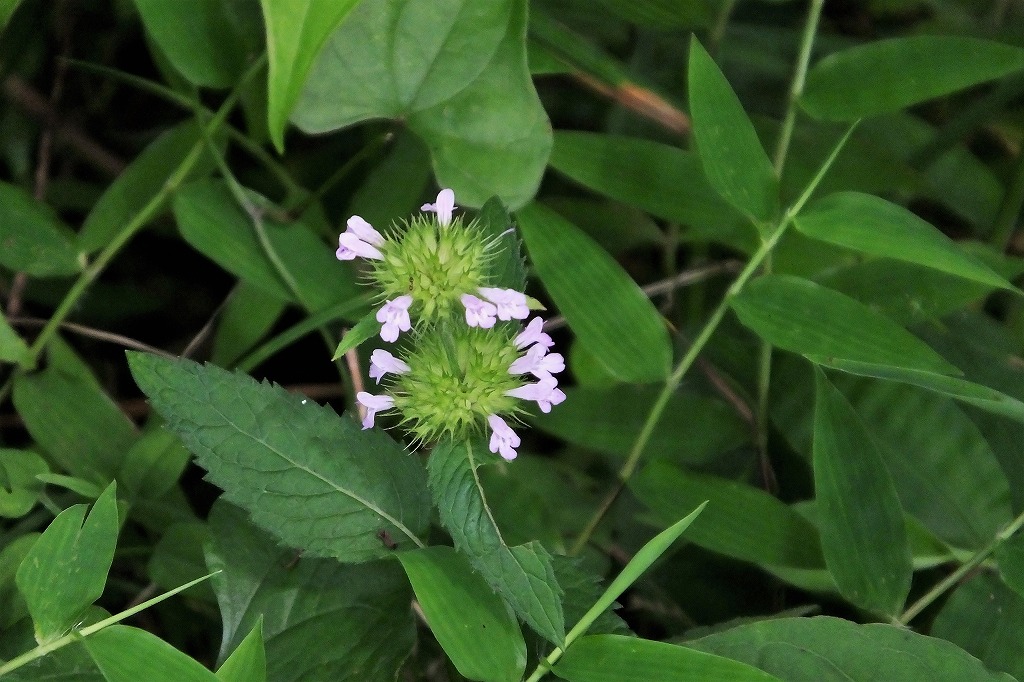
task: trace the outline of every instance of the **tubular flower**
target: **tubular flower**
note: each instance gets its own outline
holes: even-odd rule
[[[397,358],[387,351],[382,349],[375,349],[371,355],[371,365],[369,371],[369,376],[375,380],[375,383],[379,384],[382,377],[387,373],[402,374],[409,371],[409,366],[403,361]]]
[[[364,430],[373,427],[376,413],[382,411],[391,409],[394,405],[394,398],[384,395],[375,395],[365,392],[358,392],[356,396],[357,401],[366,408],[366,415],[362,421],[362,426]]]
[[[411,319],[408,310],[413,300],[411,296],[405,295],[390,301],[386,301],[376,314],[377,321],[383,323],[380,335],[383,340],[390,342],[396,341],[400,331],[409,331],[411,327]]]
[[[424,204],[420,209],[423,211],[436,213],[439,224],[443,227],[450,225],[452,221],[453,209],[456,208],[454,194],[453,190],[445,188],[441,190],[437,196],[435,203]]]

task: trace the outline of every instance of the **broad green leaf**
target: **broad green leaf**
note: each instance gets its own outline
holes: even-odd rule
[[[444,442],[434,448],[427,462],[428,482],[442,524],[452,536],[456,549],[463,553],[492,589],[499,593],[520,617],[538,633],[555,644],[561,644],[564,639],[564,619],[560,600],[561,590],[555,577],[548,552],[537,541],[512,547],[507,545],[494,521],[481,485],[477,468],[483,464],[476,457],[488,456],[481,444]]]
[[[261,289],[243,281],[237,285],[221,314],[214,338],[210,362],[223,367],[230,367],[268,333],[284,312],[285,304],[281,299],[266,293]]]
[[[799,231],[809,237],[870,254],[918,264],[994,287],[1014,290],[1013,285],[959,248],[957,244],[931,225],[904,208],[880,198],[856,192],[841,192],[827,196],[813,204],[795,219],[794,224]]]
[[[196,249],[236,276],[282,301],[297,302],[311,311],[323,310],[333,304],[353,298],[359,294],[354,271],[336,259],[332,249],[318,238],[313,230],[300,219],[297,223],[287,225],[266,217],[264,226],[270,243],[297,285],[300,301],[295,301],[292,293],[282,280],[262,248],[251,220],[235,201],[224,182],[212,180],[193,183],[178,192],[173,202],[175,218],[183,238]],[[253,200],[258,201],[259,197],[253,194]]]
[[[699,522],[689,530],[687,538],[699,546],[741,560],[763,565],[811,569],[825,567],[817,530],[804,517],[768,493],[743,483],[703,474],[689,473],[663,462],[653,462],[632,479],[629,485],[634,494],[664,521],[675,519],[704,500],[710,501]]]
[[[522,243],[515,232],[515,227],[507,209],[498,197],[493,197],[484,204],[477,218],[480,225],[480,238],[486,242],[494,244],[493,250],[494,256],[490,258],[485,267],[485,276],[489,286],[514,289],[518,291],[526,291],[526,266],[522,250]]]
[[[428,626],[460,674],[468,679],[489,682],[518,682],[522,677],[526,664],[526,645],[514,614],[478,573],[474,572],[466,558],[449,547],[437,546],[401,553],[397,555],[408,576]]]
[[[76,625],[85,610],[102,595],[113,557],[119,530],[115,483],[105,489],[86,518],[86,505],[75,505],[65,510],[54,519],[32,547],[17,572],[17,585],[27,604],[33,620],[36,640],[41,644],[57,639]]]
[[[0,449],[0,517],[19,518],[30,512],[35,505],[43,486],[42,482],[37,479],[38,475],[50,471],[47,463],[36,453],[26,450]]]
[[[10,325],[2,313],[0,313],[0,363],[8,362],[21,365],[26,364],[30,361],[28,347],[25,342]]]
[[[998,562],[999,572],[1004,582],[1024,598],[1024,535],[1018,534],[1003,542],[997,547],[995,556]]]
[[[990,672],[975,658],[949,642],[918,634],[906,628],[882,624],[859,625],[839,618],[821,616],[812,618],[777,618],[741,626],[685,643],[689,647],[751,664],[790,682],[874,682],[881,679],[911,682],[1013,682],[1008,675]]]
[[[678,680],[714,680],[718,682],[779,682],[779,678],[750,665],[719,656],[672,644],[619,635],[593,635],[582,638],[569,647],[554,669],[556,675],[571,682],[674,682]]]
[[[17,9],[22,0],[0,0],[0,31],[2,31],[6,26],[11,17]]]
[[[526,7],[525,0],[442,0],[426,3],[409,0],[363,0],[342,27],[334,33],[314,68],[293,119],[300,128],[311,133],[332,131],[366,120],[384,118],[401,119],[424,140],[431,154],[439,185],[453,188],[460,205],[478,207],[495,194],[513,209],[524,204],[534,196],[551,149],[551,127],[531,81],[525,55]]]
[[[778,207],[779,182],[771,163],[764,151],[755,130],[741,104],[719,68],[695,36],[690,43],[688,75],[689,99],[694,138],[707,179],[719,194],[734,207],[756,220],[765,223],[771,220]]]
[[[274,538],[250,524],[242,510],[220,501],[214,503],[209,522],[213,540],[206,551],[210,570],[223,570],[211,580],[216,592],[223,624],[223,637],[219,659],[223,662],[243,641],[260,619],[266,648],[267,678],[279,682],[327,680],[342,682],[394,682],[400,667],[415,645],[415,624],[409,605],[413,596],[399,562],[388,560],[349,566],[330,559],[313,559],[280,546]]]
[[[828,381],[820,370],[816,370],[816,390],[813,462],[819,531],[826,563],[842,595],[858,606],[872,612],[892,617],[900,614],[909,591],[913,572],[903,513],[895,486],[877,446],[866,427],[845,397]]]
[[[848,297],[809,281],[790,276],[770,275],[753,280],[739,295],[732,298],[731,304],[743,324],[777,347],[804,355],[818,361],[855,362],[937,374],[960,374],[959,370],[950,364],[923,342],[890,320]]]
[[[261,0],[266,31],[266,39],[269,63],[268,92],[268,129],[277,151],[284,152],[284,134],[288,119],[298,101],[314,62],[330,36],[361,0]]]
[[[108,682],[137,682],[144,680],[155,682],[217,682],[217,677],[198,662],[155,635],[144,630],[120,625],[115,625],[106,628],[84,640],[85,646]]]
[[[332,360],[336,360],[342,357],[349,351],[357,347],[369,339],[374,337],[381,331],[382,323],[376,320],[376,310],[370,312],[360,320],[351,328],[346,331],[343,336],[333,355]]]
[[[237,81],[244,67],[245,47],[227,13],[225,3],[206,0],[176,0],[172,3],[161,0],[134,0],[147,31],[156,44],[173,65],[188,81],[197,85],[216,88],[228,88]]]
[[[660,386],[638,386],[618,385],[610,388],[566,388],[567,400],[551,413],[538,415],[530,421],[537,427],[576,445],[624,458],[629,454],[661,390]],[[679,464],[703,462],[743,445],[751,439],[749,429],[732,408],[721,402],[694,393],[678,392],[671,396],[645,447],[645,457],[649,460],[656,458]]]
[[[667,376],[671,357],[671,348],[667,329],[656,309],[640,288],[610,256],[577,227],[542,205],[533,203],[517,212],[520,229],[538,276],[583,346],[620,380],[634,382],[653,382]],[[600,306],[592,305],[595,295],[602,301]]]
[[[142,497],[157,499],[176,485],[190,459],[191,455],[174,434],[164,429],[159,419],[154,419],[150,427],[138,438],[125,455],[121,469],[116,478],[124,489],[125,496],[132,500]]]
[[[216,672],[216,678],[222,682],[267,682],[267,665],[263,637],[262,618],[259,618],[250,632],[235,649]]]
[[[53,462],[74,476],[103,485],[114,479],[121,468],[127,452],[137,437],[135,426],[93,379],[72,373],[66,366],[55,363],[51,354],[51,365],[39,373],[18,375],[14,383],[13,402],[28,431]]]
[[[588,188],[622,202],[636,206],[664,219],[721,231],[726,226],[742,221],[741,216],[708,184],[697,153],[638,138],[573,131],[557,131],[555,135],[550,163],[552,167]]]
[[[429,522],[429,503],[423,470],[419,462],[380,430],[361,430],[354,420],[338,418],[331,409],[286,392],[283,388],[207,365],[130,352],[129,365],[136,380],[156,410],[209,472],[209,479],[224,489],[226,498],[247,510],[258,525],[272,532],[284,542],[312,556],[334,557],[343,561],[358,562],[388,555],[391,551],[378,538],[380,531],[388,532],[400,548],[417,545]]]
[[[50,277],[74,275],[82,269],[83,264],[73,240],[73,234],[59,219],[50,207],[34,200],[32,196],[22,189],[11,184],[0,182],[0,265],[12,271],[23,272],[34,277]]]
[[[95,252],[107,245],[114,236],[163,189],[165,182],[187,157],[195,145],[204,143],[200,129],[194,121],[189,121],[163,133],[147,146],[103,193],[87,215],[78,236],[78,247],[87,253]],[[205,145],[202,154],[187,177],[196,178],[207,176],[216,165]],[[146,0],[150,4],[162,6],[175,4]],[[215,139],[219,145],[223,145],[222,136],[218,135]]]
[[[981,660],[989,670],[1007,672],[1019,680],[1024,674],[1024,652],[1020,645],[1020,633],[1024,627],[1024,597],[1000,582],[998,577],[987,572],[979,572],[958,585],[935,617],[930,631],[932,636],[950,641]]]
[[[963,36],[911,36],[871,42],[830,55],[816,64],[809,72],[801,102],[802,108],[816,118],[840,121],[850,121],[887,112],[892,112],[1024,69],[1024,50],[995,42]]]

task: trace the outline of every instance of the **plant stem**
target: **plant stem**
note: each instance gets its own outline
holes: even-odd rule
[[[798,108],[798,101],[804,89],[812,48],[825,0],[812,0],[802,36],[799,54],[796,68],[790,88],[787,109],[785,114],[773,159],[773,165],[777,175],[781,178],[788,152],[796,120]]]
[[[1024,512],[1022,512],[992,539],[988,544],[973,555],[956,570],[936,585],[901,614],[894,622],[900,625],[906,625],[942,595],[957,584],[961,579],[984,561],[1004,542],[1013,536],[1020,528],[1024,527]]]

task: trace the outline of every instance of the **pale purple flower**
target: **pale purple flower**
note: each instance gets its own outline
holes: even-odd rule
[[[489,450],[493,453],[499,453],[501,457],[508,461],[515,459],[517,454],[514,448],[518,447],[521,443],[521,439],[506,423],[501,417],[492,414],[486,418],[492,430],[492,433],[489,444]]]
[[[551,375],[540,379],[537,383],[528,384],[505,392],[505,395],[522,399],[536,401],[542,412],[547,413],[551,411],[552,405],[557,405],[564,401],[566,397],[563,391],[557,388],[557,379]]]
[[[373,246],[380,246],[384,244],[385,240],[383,236],[365,220],[359,216],[352,216],[347,221],[347,228],[346,232],[352,233],[361,240]]]
[[[394,398],[384,395],[375,395],[365,392],[358,392],[356,396],[357,402],[366,408],[366,414],[362,421],[362,426],[364,430],[373,427],[376,413],[380,411],[391,409],[394,405]]]
[[[407,363],[395,357],[388,351],[381,349],[375,349],[371,355],[371,363],[369,371],[369,376],[375,380],[375,383],[379,384],[381,378],[387,373],[402,374],[411,370]]]
[[[383,259],[382,253],[373,245],[359,238],[355,232],[347,231],[339,235],[339,247],[336,252],[336,257],[340,260],[352,260],[357,257],[376,259]]]
[[[564,370],[565,366],[563,356],[559,353],[548,353],[547,348],[540,344],[536,344],[529,349],[525,355],[518,358],[512,363],[508,370],[510,374],[524,374],[529,373],[541,379]]]
[[[437,196],[435,203],[429,203],[421,206],[421,211],[433,212],[437,214],[439,225],[446,226],[451,223],[453,211],[456,207],[454,193],[452,189],[445,188],[441,190]]]
[[[498,318],[505,321],[513,319],[522,320],[530,316],[525,295],[513,289],[487,288],[483,287],[478,290],[482,295],[496,306]]]
[[[553,347],[554,343],[550,336],[543,331],[543,320],[539,317],[534,317],[528,324],[524,330],[515,338],[514,342],[517,348],[521,349],[535,344],[539,344],[547,348]]]
[[[495,325],[496,321],[495,317],[497,312],[496,306],[481,299],[471,294],[461,294],[460,299],[465,307],[465,317],[467,325],[471,327],[479,327],[485,329],[490,329]]]
[[[376,319],[383,324],[380,335],[384,341],[391,342],[397,341],[400,331],[409,331],[411,327],[411,321],[408,310],[413,301],[412,296],[408,295],[403,295],[385,303],[376,313]]]

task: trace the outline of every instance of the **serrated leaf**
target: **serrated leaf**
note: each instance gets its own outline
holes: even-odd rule
[[[815,490],[818,509],[818,523],[825,560],[841,594],[859,607],[893,618],[901,611],[910,589],[913,569],[902,509],[895,486],[881,454],[863,422],[843,395],[828,381],[820,370],[816,370],[816,395],[813,455]]]
[[[119,524],[115,484],[111,483],[97,500],[87,518],[85,505],[75,505],[65,510],[54,519],[33,546],[18,569],[16,581],[32,616],[37,643],[43,644],[58,638],[75,626],[86,609],[101,596],[113,558],[118,536]]]
[[[263,639],[262,617],[260,617],[250,632],[234,650],[216,672],[217,679],[221,682],[267,682],[267,665]]]
[[[917,264],[993,287],[1015,290],[1011,283],[960,249],[957,244],[931,225],[904,208],[875,196],[854,192],[839,192],[817,201],[795,218],[794,223],[797,230],[809,237],[876,256],[886,257]]]
[[[45,204],[36,201],[23,189],[0,181],[0,265],[14,272],[23,272],[34,277],[52,277],[74,275],[83,268],[73,239],[73,234],[58,218],[53,210]]]
[[[261,0],[264,18],[269,65],[268,88],[268,130],[277,150],[284,152],[284,133],[288,118],[297,103],[315,59],[320,53],[326,41],[360,0]]]
[[[406,571],[428,625],[449,658],[461,675],[469,679],[487,682],[518,682],[522,677],[526,664],[526,645],[515,616],[502,599],[496,595],[480,575],[473,571],[467,559],[453,549],[441,545],[400,553],[398,557]]]
[[[594,635],[581,638],[569,648],[553,670],[558,676],[570,682],[673,682],[686,679],[726,682],[782,682],[779,678],[744,663],[672,644],[619,635]]]
[[[351,418],[340,419],[328,408],[290,394],[277,385],[258,383],[249,376],[183,360],[172,360],[131,352],[128,361],[135,379],[152,404],[209,473],[209,479],[224,489],[226,498],[249,511],[255,522],[292,546],[302,548],[308,555],[335,557],[342,561],[359,562],[391,554],[377,535],[383,530],[390,534],[399,547],[422,546],[419,537],[429,524],[429,503],[423,470],[418,461],[380,430],[362,430]]]
[[[398,671],[416,643],[416,626],[409,605],[413,594],[398,562],[389,560],[347,565],[328,559],[313,559],[281,546],[273,537],[250,524],[243,510],[219,500],[214,504],[209,520],[212,543],[207,546],[207,561],[212,570],[223,570],[210,580],[217,595],[224,630],[219,660],[225,660],[262,617],[269,679],[278,682],[302,682],[321,679],[342,682],[394,682]]]
[[[443,526],[449,531],[457,549],[465,554],[473,566],[491,587],[505,599],[517,614],[539,634],[555,644],[561,644],[564,639],[564,619],[560,599],[561,593],[547,552],[537,541],[512,547],[506,545],[491,515],[477,472],[480,463],[475,456],[485,454],[482,444],[444,442],[435,447],[427,461],[428,483]]]
[[[1024,50],[996,42],[963,36],[911,36],[874,41],[830,55],[816,64],[808,74],[800,105],[812,116],[827,120],[850,121],[900,109],[1024,69]]]
[[[533,264],[542,282],[582,345],[621,381],[648,382],[662,379],[668,374],[671,350],[667,329],[657,310],[640,288],[612,257],[577,227],[544,206],[534,203],[517,212],[520,228]],[[592,305],[595,295],[601,299],[601,306]]]
[[[553,567],[559,583],[563,590],[563,607],[567,622],[579,622],[602,596],[606,589],[601,578],[588,570],[581,558],[575,558],[562,555],[553,555]],[[587,632],[594,634],[630,634],[630,628],[615,611],[619,606],[618,602],[614,602],[587,627]]]
[[[690,43],[688,75],[689,100],[693,126],[693,135],[707,179],[719,194],[734,207],[758,221],[766,224],[778,209],[779,195],[778,179],[749,118],[722,72],[695,36]]]
[[[376,335],[381,331],[382,323],[376,320],[376,311],[371,311],[352,327],[346,331],[335,351],[332,360],[337,360],[342,357],[349,351],[355,348]]]
[[[144,630],[120,625],[105,628],[84,640],[85,646],[108,682],[136,682],[143,680],[154,682],[217,682],[217,677],[198,662],[155,635]]]

